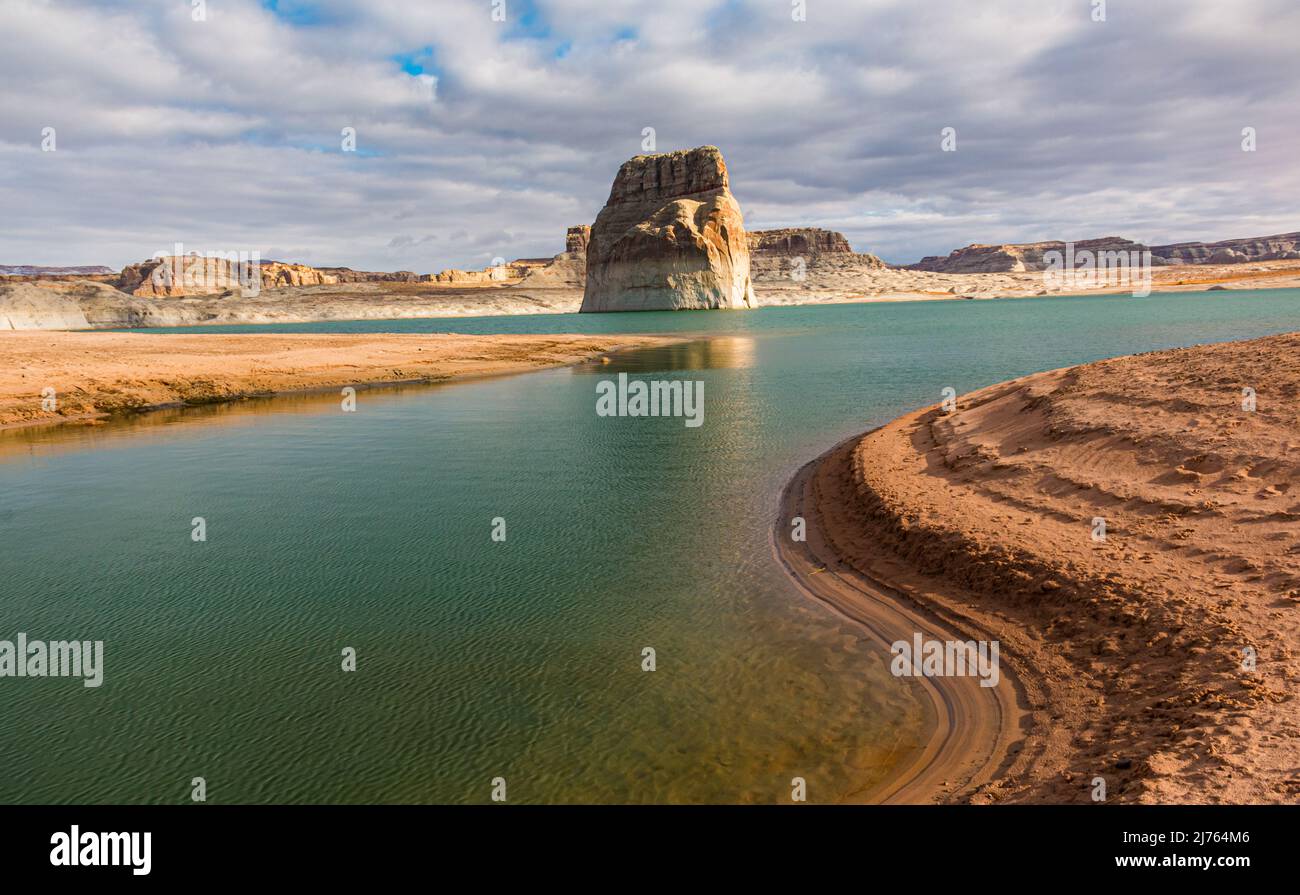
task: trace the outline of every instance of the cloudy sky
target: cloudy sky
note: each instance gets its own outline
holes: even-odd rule
[[[545,256],[561,251],[565,226],[593,221],[621,161],[642,151],[643,129],[654,128],[658,152],[710,143],[722,147],[749,229],[807,225],[842,230],[856,248],[903,264],[965,244],[1118,235],[1155,243],[1300,230],[1299,4],[1292,0],[1106,0],[1104,21],[1093,21],[1096,0],[808,0],[803,22],[785,0],[0,0],[0,263],[124,265],[180,243],[195,251],[261,251],[262,257],[377,270],[486,266],[494,258]],[[956,152],[941,151],[941,131],[956,130]],[[342,151],[342,130],[356,130],[356,152]],[[1245,127],[1256,129],[1256,152],[1241,149]],[[54,128],[54,151],[42,151],[44,129]]]

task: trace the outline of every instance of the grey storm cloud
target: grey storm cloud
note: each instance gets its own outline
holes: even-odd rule
[[[404,249],[422,245],[437,239],[436,234],[429,234],[418,238],[410,235],[404,235],[395,237],[389,241],[388,246],[391,249]]]
[[[1093,21],[1094,0],[807,0],[807,21],[795,22],[785,0],[505,0],[506,21],[493,21],[491,0],[278,0],[206,0],[204,22],[182,0],[3,0],[0,23],[0,262],[121,266],[181,242],[197,250],[293,251],[292,261],[368,269],[478,267],[497,257],[538,257],[562,251],[565,227],[593,220],[621,161],[640,152],[643,128],[654,127],[659,151],[710,143],[722,147],[749,227],[822,226],[844,231],[856,248],[902,263],[969,243],[1121,235],[1155,242],[1254,235],[1296,229],[1299,61],[1293,48],[1300,10],[1292,0],[1108,0],[1105,21]],[[940,131],[956,128],[957,152],[941,152]],[[1258,151],[1240,149],[1244,127],[1256,128]],[[57,151],[41,151],[45,128],[55,128]],[[355,129],[356,152],[342,151],[345,128]]]

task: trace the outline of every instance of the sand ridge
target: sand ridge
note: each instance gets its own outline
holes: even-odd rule
[[[1004,774],[946,794],[954,800],[1089,802],[1097,776],[1106,780],[1107,802],[1291,802],[1300,792],[1300,714],[1295,698],[1300,640],[1300,459],[1300,333],[1267,338],[1139,355],[1030,376],[964,395],[951,415],[935,407],[909,414],[826,457],[817,469],[817,524],[838,561],[937,611],[952,613],[1001,638],[1004,657],[1023,687],[1026,732]],[[1255,390],[1256,410],[1244,409],[1246,387]],[[1094,538],[1097,519],[1105,519],[1105,540]]]
[[[825,536],[842,522],[822,512],[828,506],[822,495],[827,472],[851,453],[856,439],[850,439],[802,467],[784,489],[772,541],[775,556],[800,591],[842,618],[862,628],[886,656],[891,643],[917,634],[936,639],[969,639],[989,636],[967,619],[939,611],[842,560]],[[917,678],[921,698],[929,701],[935,718],[925,746],[899,763],[888,780],[849,795],[845,801],[884,804],[921,804],[948,800],[1002,775],[1014,757],[1026,697],[1024,683],[1011,673],[1002,689],[983,689],[974,678]],[[798,542],[790,536],[794,520],[803,519],[807,538]]]
[[[180,405],[201,405],[279,393],[365,385],[446,381],[511,373],[576,363],[617,349],[663,345],[683,341],[677,337],[602,335],[310,334],[241,333],[237,334],[46,332],[0,332],[0,429],[98,418],[106,415]],[[41,395],[46,388],[54,389],[55,407],[49,410]]]

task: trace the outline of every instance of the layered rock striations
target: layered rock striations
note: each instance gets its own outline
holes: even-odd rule
[[[455,286],[483,286],[516,285],[541,272],[549,269],[566,256],[562,254],[551,258],[525,258],[496,264],[481,270],[471,270],[447,269],[436,274],[420,276],[418,281]]]
[[[747,234],[751,263],[751,276],[755,283],[774,284],[786,282],[799,286],[815,287],[829,279],[838,280],[887,268],[885,262],[873,255],[855,253],[847,240],[840,232],[816,228],[787,228],[767,231],[753,231]]]
[[[623,164],[616,177],[608,199],[592,227],[586,254],[586,279],[582,312],[735,308],[755,306],[750,273],[750,256],[741,211],[730,191],[726,165],[720,150],[711,145],[695,149],[636,157]]]
[[[46,289],[30,283],[1,283],[0,288],[0,330],[73,329],[85,329],[91,326],[79,300],[80,284],[68,284],[63,292]]]
[[[592,229],[590,225],[580,225],[567,228],[565,251],[555,256],[544,264],[529,270],[520,283],[520,287],[554,289],[581,290],[585,288],[586,274],[586,254]]]
[[[990,273],[1040,271],[1048,266],[1043,256],[1054,251],[1064,254],[1068,249],[1065,241],[1044,241],[1024,244],[975,244],[955,250],[946,256],[928,256],[907,269],[947,273]],[[1121,237],[1104,237],[1096,239],[1083,240],[1072,243],[1075,253],[1087,251],[1095,254],[1105,252],[1126,253],[1146,251],[1149,247]],[[1163,263],[1153,255],[1152,264]]]
[[[412,271],[379,272],[371,271],[359,271],[344,267],[332,267],[330,268],[317,268],[323,275],[332,276],[337,283],[361,283],[378,282],[415,283],[421,280],[421,276]]]
[[[820,254],[852,254],[853,250],[845,237],[840,232],[816,228],[787,228],[765,231],[752,231],[747,234],[747,241],[752,260],[758,256],[774,255],[783,257]]]
[[[589,245],[592,228],[589,224],[569,227],[566,234],[566,254],[585,254]]]
[[[1210,243],[1200,242],[1188,242],[1152,247],[1153,255],[1165,260],[1168,264],[1233,263],[1252,261],[1293,260],[1300,259],[1300,231],[1272,236],[1234,239]]]
[[[221,256],[190,255],[158,257],[124,268],[116,286],[127,294],[143,297],[178,297],[217,294],[232,290],[254,290],[335,284],[339,278],[305,265],[272,261],[242,262]]]
[[[1188,264],[1217,264],[1300,259],[1300,231],[1272,236],[1232,239],[1209,243],[1197,241],[1151,246],[1117,236],[1071,242],[1076,254],[1087,251],[1097,254],[1107,252],[1128,253],[1150,251],[1152,266]],[[1046,266],[1043,257],[1049,251],[1065,252],[1066,244],[1063,240],[1019,244],[975,244],[955,250],[946,256],[929,256],[906,269],[947,273],[990,273],[1040,271]]]

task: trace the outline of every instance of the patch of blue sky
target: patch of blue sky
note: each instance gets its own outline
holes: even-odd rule
[[[529,40],[551,45],[550,52],[554,59],[559,60],[570,56],[574,48],[574,40],[569,36],[555,31],[536,0],[504,0],[506,12],[506,40]],[[608,39],[609,44],[639,40],[639,30],[631,25],[625,25],[615,30]]]
[[[281,20],[293,25],[302,26],[321,24],[326,21],[326,16],[316,5],[306,0],[261,0],[261,5]]]
[[[506,0],[506,23],[509,29],[506,35],[508,39],[532,39],[541,40],[551,37],[550,26],[545,20],[535,0]]]
[[[428,46],[410,52],[394,54],[391,58],[408,75],[417,76],[426,74],[441,78],[443,73],[436,63],[436,55],[433,46]]]

